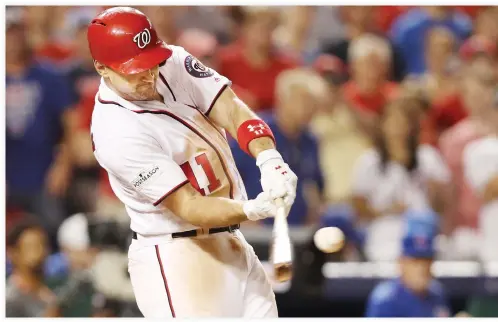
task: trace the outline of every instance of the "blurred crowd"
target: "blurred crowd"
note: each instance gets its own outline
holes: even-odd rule
[[[181,46],[233,82],[233,90],[272,127],[279,151],[299,178],[297,197],[288,219],[291,226],[339,226],[348,239],[340,260],[396,260],[402,252],[404,214],[411,211],[431,211],[438,215],[434,257],[445,260],[498,260],[498,236],[492,227],[498,227],[498,171],[498,51],[498,7],[240,7],[136,6],[149,17],[164,42]],[[123,207],[111,190],[106,173],[95,163],[89,130],[95,95],[101,79],[94,69],[86,38],[87,24],[106,7],[40,6],[6,8],[6,156],[8,293],[8,314],[19,316],[136,316],[133,297],[126,275],[127,217]],[[250,199],[261,190],[256,163],[233,144],[233,153]],[[99,267],[97,282],[89,283],[89,268]],[[27,296],[26,290],[39,292],[37,299]],[[117,295],[114,285],[122,285]]]

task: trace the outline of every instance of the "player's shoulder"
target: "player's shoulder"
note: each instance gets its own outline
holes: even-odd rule
[[[92,115],[91,130],[94,140],[103,142],[121,138],[125,136],[138,136],[143,135],[144,128],[139,121],[135,113],[123,107],[119,106],[119,103],[109,102],[103,102],[99,99],[97,94],[95,106]]]
[[[377,303],[384,303],[389,302],[393,300],[397,297],[398,289],[398,282],[394,279],[388,280],[382,282],[375,286],[370,296],[370,301]]]
[[[207,78],[215,74],[212,69],[205,66],[194,56],[190,53],[184,48],[180,46],[172,45],[168,45],[172,52],[171,56],[161,68],[160,70],[164,71],[168,74],[174,74],[178,75],[183,74],[188,74],[196,78]]]

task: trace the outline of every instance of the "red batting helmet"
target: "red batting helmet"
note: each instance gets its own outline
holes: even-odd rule
[[[158,38],[155,30],[148,18],[141,12],[135,9],[127,7],[114,7],[106,10],[93,19],[88,28],[88,38],[89,46],[93,59],[101,63],[122,74],[135,74],[152,68],[169,58],[172,52],[163,41]]]

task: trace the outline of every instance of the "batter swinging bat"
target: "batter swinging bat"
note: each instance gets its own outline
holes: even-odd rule
[[[282,199],[277,199],[276,202],[278,208],[276,217],[274,219],[273,233],[270,250],[270,260],[273,266],[274,274],[274,278],[279,282],[284,282],[290,280],[292,276],[292,262],[293,254],[292,246],[289,235],[287,219],[287,213]]]

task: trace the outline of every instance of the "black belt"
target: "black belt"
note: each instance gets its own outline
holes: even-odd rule
[[[232,232],[240,228],[239,224],[235,225],[227,226],[224,227],[212,228],[209,229],[208,234],[214,234],[224,232]],[[197,230],[192,230],[181,232],[174,233],[172,234],[172,238],[177,238],[196,237],[199,233],[199,229]],[[133,239],[137,239],[137,233],[133,231],[132,232],[132,237]]]

